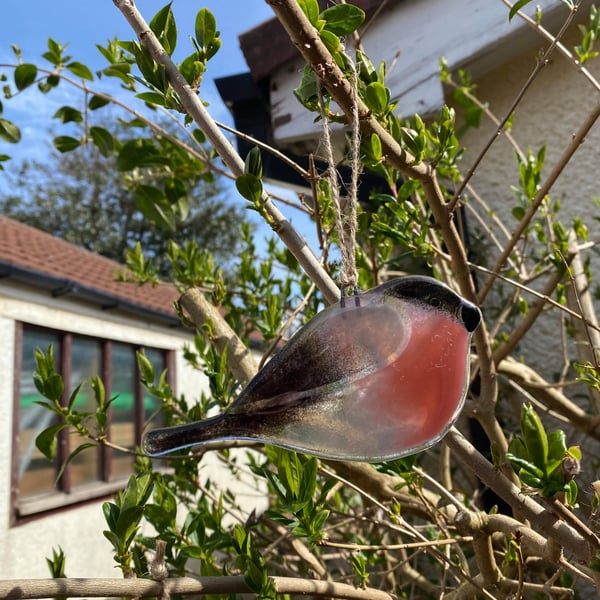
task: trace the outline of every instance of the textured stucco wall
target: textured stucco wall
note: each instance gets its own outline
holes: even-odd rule
[[[556,51],[550,61],[542,70],[522,100],[515,114],[511,133],[524,152],[530,149],[536,153],[542,145],[546,145],[546,157],[542,180],[548,175],[592,109],[600,100],[600,96],[578,70]],[[569,227],[575,217],[580,217],[589,228],[592,241],[600,238],[600,226],[593,218],[600,216],[600,211],[593,201],[593,196],[600,196],[600,123],[596,123],[569,165],[564,171],[549,193],[552,200],[560,199],[562,206],[560,214],[565,226]],[[518,186],[518,173],[514,149],[502,135],[496,141],[474,175],[472,184],[478,193],[511,230],[518,223],[510,213],[516,202],[511,185]],[[487,103],[494,114],[503,118],[535,66],[539,50],[548,46],[541,40],[537,47],[498,67],[476,81],[478,98]],[[520,349],[530,362],[538,363],[548,377],[562,367],[558,316],[540,319]],[[467,132],[463,142],[467,150],[460,169],[465,173],[496,129],[484,116],[480,129]],[[569,48],[580,42],[580,35],[573,28],[562,41]],[[590,71],[600,80],[600,63],[596,60],[589,64]],[[588,252],[592,259],[592,268],[600,278],[600,263],[596,255]],[[570,353],[574,357],[573,346],[570,343]]]
[[[0,354],[0,490],[0,555],[0,578],[36,578],[49,576],[45,558],[52,556],[52,549],[61,546],[67,555],[67,575],[71,577],[120,577],[120,572],[115,569],[110,545],[101,532],[106,528],[99,501],[69,509],[10,528],[10,491],[14,353],[14,322],[18,320],[54,328],[138,344],[145,344],[167,349],[176,349],[177,391],[185,394],[188,400],[198,398],[202,389],[208,391],[205,376],[187,365],[182,354],[182,346],[192,340],[189,331],[158,327],[148,322],[135,323],[130,317],[124,317],[67,299],[54,299],[25,286],[3,283],[0,287],[0,340],[2,347]],[[234,489],[249,512],[254,508],[264,506],[264,494],[232,479],[215,456],[207,455],[199,465],[201,476],[212,477],[220,486]]]

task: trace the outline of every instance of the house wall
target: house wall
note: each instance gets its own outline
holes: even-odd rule
[[[439,76],[439,59],[445,57],[450,69],[459,68],[468,63],[470,68],[478,73],[486,72],[500,60],[517,55],[534,43],[537,35],[519,18],[508,21],[508,9],[501,0],[453,0],[451,10],[446,0],[421,0],[391,3],[372,23],[367,24],[361,36],[362,47],[377,68],[382,60],[386,65],[386,86],[390,89],[392,101],[399,101],[398,112],[407,118],[415,113],[425,116],[438,110],[445,100]],[[314,137],[320,135],[320,123],[314,123],[314,117],[294,98],[293,91],[299,85],[304,62],[300,57],[275,69],[270,78],[270,90],[271,118],[275,142],[282,147],[293,147],[297,153],[314,152]],[[524,8],[525,13],[533,15],[538,5],[545,14],[544,24],[552,28],[561,24],[568,11],[559,0],[541,0]],[[582,15],[592,0],[584,0],[579,10]],[[342,127],[333,125],[333,129],[338,132]],[[343,145],[343,135],[338,138]]]
[[[4,283],[0,286],[0,339],[2,350],[0,354],[0,490],[4,490],[0,497],[0,578],[36,578],[49,576],[45,558],[52,556],[52,548],[62,547],[67,557],[66,572],[69,577],[120,577],[120,572],[115,569],[110,545],[101,532],[106,528],[99,501],[70,508],[10,528],[10,496],[12,449],[14,342],[15,320],[58,329],[131,343],[175,350],[177,392],[191,399],[199,397],[201,390],[207,391],[207,383],[204,375],[191,369],[183,359],[182,348],[191,338],[189,331],[158,326],[147,320],[136,321],[132,318],[108,311],[103,311],[68,298],[54,298],[23,285]],[[251,483],[234,482],[215,455],[207,454],[199,465],[200,472],[223,486],[234,486],[238,497],[243,499],[248,512],[264,505],[264,493],[255,491]]]
[[[600,96],[582,74],[556,51],[547,66],[543,68],[515,112],[511,133],[523,152],[530,149],[536,154],[542,145],[546,145],[546,157],[542,180],[548,175],[590,112],[598,103]],[[560,216],[564,225],[568,228],[576,217],[581,218],[590,230],[590,239],[597,241],[600,237],[600,225],[596,219],[600,214],[600,209],[592,199],[600,196],[599,168],[600,164],[600,121],[592,129],[573,159],[549,192],[551,199],[561,201]],[[472,185],[489,206],[511,230],[518,223],[511,213],[516,200],[510,185],[518,186],[518,173],[514,150],[505,136],[500,136],[496,140],[472,179]],[[538,50],[548,45],[540,40],[538,45],[514,59],[504,63],[476,81],[478,98],[489,105],[490,110],[498,117],[503,118],[536,64]],[[520,349],[550,376],[561,368],[563,359],[560,349],[558,312],[554,310],[552,315],[539,320]],[[495,126],[484,117],[480,129],[469,131],[462,141],[466,149],[461,168],[464,174],[495,131]],[[571,48],[580,42],[580,33],[573,27],[562,40],[566,47]],[[600,264],[596,254],[588,250],[583,256],[591,258],[591,269],[600,278]],[[600,62],[596,59],[586,65],[594,76],[600,81]],[[495,250],[488,244],[488,253],[484,261],[491,265]],[[570,343],[571,357],[575,356],[574,346]],[[476,202],[470,201],[471,207],[476,207]],[[451,104],[453,100],[449,96],[446,101]],[[501,239],[506,239],[495,229]],[[485,211],[479,211],[487,219]]]

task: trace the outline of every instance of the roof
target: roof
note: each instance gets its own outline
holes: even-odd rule
[[[104,257],[73,245],[42,231],[4,216],[0,215],[0,279],[7,277],[30,284],[47,291],[55,297],[68,295],[100,305],[104,309],[117,309],[173,325],[180,324],[172,305],[179,295],[175,287],[169,284],[161,284],[156,287],[142,286],[114,280],[116,272],[124,270],[123,265]]]

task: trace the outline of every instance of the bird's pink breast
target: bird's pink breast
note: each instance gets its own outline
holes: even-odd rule
[[[392,452],[421,446],[442,435],[457,416],[463,400],[468,371],[466,364],[470,336],[462,324],[435,311],[421,312],[412,316],[412,330],[409,343],[402,353],[390,364],[354,382],[355,390],[354,397],[353,420],[379,439],[371,442]]]

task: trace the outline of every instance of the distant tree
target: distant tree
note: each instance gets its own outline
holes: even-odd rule
[[[208,250],[221,262],[226,262],[235,255],[239,240],[239,224],[244,218],[242,207],[225,200],[222,179],[205,171],[202,164],[197,164],[194,169],[186,168],[185,178],[177,177],[176,173],[139,168],[134,172],[124,172],[115,156],[103,156],[96,144],[84,144],[69,152],[63,153],[53,150],[46,161],[24,160],[16,167],[4,172],[5,183],[0,193],[0,213],[43,230],[69,242],[120,262],[125,260],[127,252],[139,241],[147,255],[157,259],[163,272],[168,268],[164,260],[170,240],[181,245],[188,241],[194,241],[200,248]],[[149,178],[165,186],[178,187],[179,196],[185,199],[173,221],[176,226],[171,232],[167,224],[159,218],[151,219],[139,209],[149,189],[147,185]],[[126,146],[128,129],[125,124],[118,125],[114,138],[121,137]],[[148,138],[148,144],[161,142]]]

